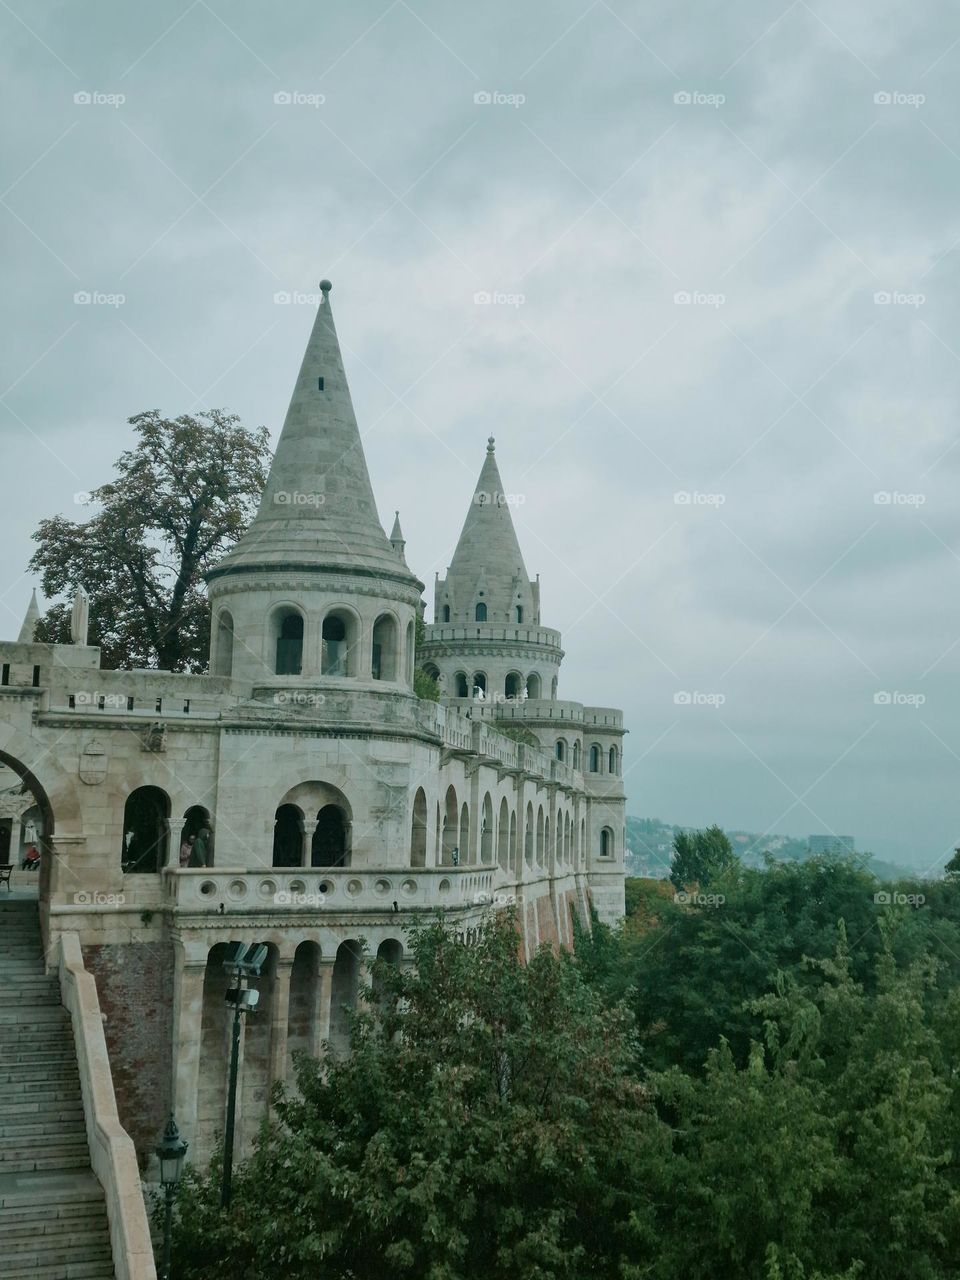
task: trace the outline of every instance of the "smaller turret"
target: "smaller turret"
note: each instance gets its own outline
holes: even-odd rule
[[[35,639],[36,628],[42,617],[37,598],[36,589],[34,589],[31,598],[18,639],[18,643],[33,643]]]

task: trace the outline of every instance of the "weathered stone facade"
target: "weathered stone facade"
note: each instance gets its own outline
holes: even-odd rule
[[[459,597],[447,623],[441,598],[423,656],[445,685],[439,704],[413,694],[415,625],[423,588],[406,564],[399,522],[388,540],[379,524],[325,287],[260,511],[247,534],[210,576],[213,633],[210,675],[101,670],[98,648],[22,641],[0,645],[0,761],[29,783],[42,813],[41,913],[47,939],[76,930],[99,988],[121,1117],[145,1157],[162,1114],[172,1108],[197,1160],[206,1158],[223,1126],[229,1029],[223,956],[234,941],[263,942],[270,947],[258,1011],[244,1029],[239,1147],[250,1144],[273,1082],[291,1077],[293,1051],[344,1043],[344,1018],[372,956],[403,962],[406,926],[442,910],[466,936],[498,902],[518,902],[524,946],[572,945],[572,916],[586,919],[590,902],[611,921],[623,912],[622,716],[619,711],[557,700],[560,634],[539,624],[539,591],[525,575],[508,510],[500,504],[469,518],[446,584]],[[457,696],[459,672],[484,673],[485,697]],[[467,621],[478,589],[489,603],[485,622]],[[504,722],[527,730],[522,741],[499,731]],[[480,488],[496,467],[491,441]],[[491,518],[498,522],[485,558],[483,544]]]

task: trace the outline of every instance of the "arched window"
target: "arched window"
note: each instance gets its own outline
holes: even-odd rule
[[[534,843],[534,820],[532,804],[528,802],[526,818],[524,838],[524,857],[527,867],[533,867]]]
[[[346,610],[338,609],[326,614],[322,626],[321,673],[326,676],[343,677],[356,675],[355,656],[358,629],[355,617]]]
[[[193,806],[187,810],[184,816],[184,825],[181,837],[180,861],[183,866],[184,848],[189,845],[190,851],[187,857],[186,865],[193,867],[213,866],[213,845],[212,826],[209,813],[203,806]]]
[[[304,640],[304,619],[299,613],[289,611],[280,616],[276,645],[276,659],[275,670],[277,675],[300,675],[302,671]]]
[[[473,690],[473,697],[478,700],[484,700],[486,696],[487,686],[487,678],[485,673],[481,672],[476,672],[473,676],[472,688]]]
[[[398,644],[396,620],[392,616],[384,614],[378,618],[373,628],[372,647],[371,675],[374,680],[396,681],[397,676],[397,655]]]
[[[492,863],[494,844],[493,813],[492,801],[489,793],[486,793],[483,801],[480,846],[480,860],[482,864]]]
[[[614,836],[612,830],[608,827],[604,827],[600,833],[600,856],[604,858],[610,858],[614,856]]]
[[[510,816],[506,799],[501,800],[498,825],[497,840],[497,859],[501,870],[509,872],[510,852]]]
[[[465,672],[457,672],[454,677],[455,695],[458,698],[466,698],[470,696],[467,678]]]
[[[304,823],[303,814],[297,806],[292,804],[284,804],[277,809],[275,821],[272,863],[273,867],[300,867],[303,863],[304,835]]]
[[[555,860],[557,864],[562,865],[563,861],[563,814],[557,816],[556,830],[555,835]]]
[[[336,1055],[342,1057],[349,1051],[351,1015],[357,1006],[359,994],[362,954],[362,950],[358,941],[348,940],[341,944],[337,951],[332,973],[330,1011],[330,1046]]]
[[[526,689],[528,698],[533,699],[539,699],[541,696],[541,681],[540,676],[536,673],[532,673],[527,676]]]
[[[516,621],[519,625],[523,623],[523,606],[518,605],[515,612],[516,614]]]
[[[461,810],[459,838],[459,861],[462,866],[469,861],[470,822],[468,806],[464,803]]]
[[[551,699],[556,701],[558,689],[558,676],[553,676],[551,683]]]
[[[602,750],[598,744],[594,744],[590,746],[589,761],[589,771],[592,773],[599,773],[601,769]]]
[[[121,852],[121,864],[123,872],[134,874],[157,872],[168,860],[170,801],[165,792],[158,787],[144,786],[133,791],[126,799]]]
[[[444,605],[442,612],[442,618],[444,623],[450,623],[450,605]]]
[[[460,855],[458,842],[459,834],[459,817],[457,796],[452,784],[448,789],[445,801],[442,829],[442,865],[450,866],[459,860]]]
[[[415,657],[415,626],[412,621],[407,625],[406,636],[406,681],[408,685],[412,685],[414,677]]]
[[[520,696],[523,685],[523,677],[518,673],[512,672],[507,674],[505,679],[504,692],[506,697],[515,699]]]
[[[618,754],[616,746],[610,746],[608,756],[608,772],[612,775],[618,774]]]
[[[538,865],[542,865],[544,860],[545,826],[544,812],[542,806],[539,806],[537,816],[536,841],[536,860]]]
[[[339,867],[348,866],[350,861],[347,843],[347,824],[343,810],[337,805],[330,804],[324,806],[317,815],[317,826],[312,838],[311,863],[312,867]]]
[[[579,771],[581,766],[581,745],[579,740],[575,740],[573,746],[573,766],[574,770]]]
[[[515,812],[511,812],[510,817],[510,829],[509,838],[508,861],[513,867],[518,876],[520,872],[519,860],[520,856],[517,841],[517,816]]]
[[[426,867],[427,827],[427,804],[424,790],[420,787],[416,794],[413,807],[412,818],[411,843],[411,867],[418,868]]]
[[[555,750],[556,758],[562,762],[566,760],[567,746],[566,741],[561,738],[556,741]]]
[[[487,605],[483,602],[478,602],[475,608],[475,621],[480,622],[487,622]]]
[[[226,610],[222,610],[218,617],[216,633],[216,655],[213,674],[224,677],[232,677],[234,656],[234,622],[231,614]]]

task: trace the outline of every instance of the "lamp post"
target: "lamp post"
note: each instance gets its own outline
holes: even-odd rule
[[[173,1115],[171,1115],[163,1135],[160,1145],[155,1149],[160,1163],[160,1179],[165,1195],[165,1211],[162,1270],[160,1280],[170,1280],[171,1269],[172,1225],[173,1206],[177,1187],[181,1178],[188,1145],[181,1138]]]
[[[238,942],[233,957],[224,963],[225,969],[233,976],[235,985],[226,992],[226,1003],[234,1008],[224,1145],[221,1208],[229,1209],[231,1201],[233,1159],[242,1014],[254,1011],[259,1001],[259,991],[245,987],[246,980],[259,976],[268,951],[265,945],[254,946]]]

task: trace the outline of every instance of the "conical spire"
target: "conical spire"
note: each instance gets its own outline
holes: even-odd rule
[[[37,598],[36,589],[34,589],[32,595],[18,639],[18,643],[34,643],[36,626],[42,617]]]
[[[452,620],[462,622],[481,620],[485,611],[488,623],[535,621],[536,605],[510,512],[511,499],[504,490],[495,455],[495,439],[491,436],[488,441],[486,455],[466,519],[442,589],[445,594],[443,603],[449,603]]]
[[[239,569],[258,567],[325,567],[398,573],[397,557],[380,525],[344,367],[330,302],[330,281],[320,281],[322,299],[306,349],[258,514],[242,539],[214,571],[214,577]]]
[[[400,524],[398,509],[395,513],[395,519],[390,536],[390,543],[394,550],[403,558],[405,547],[405,541]]]

